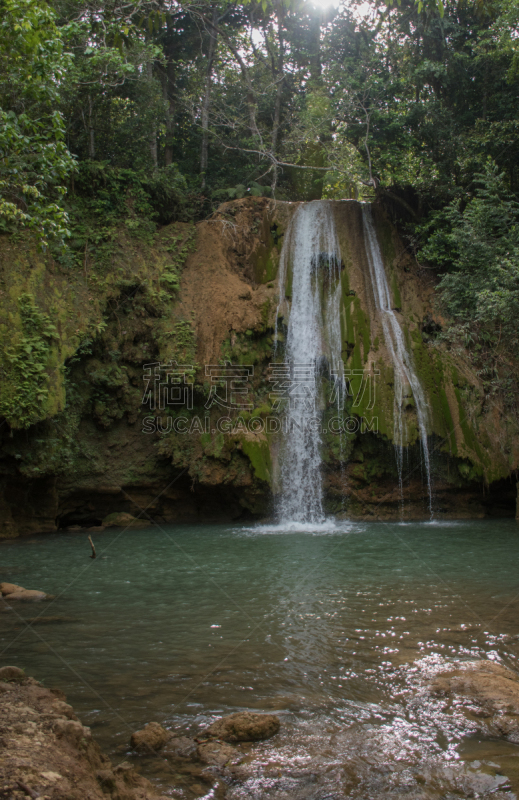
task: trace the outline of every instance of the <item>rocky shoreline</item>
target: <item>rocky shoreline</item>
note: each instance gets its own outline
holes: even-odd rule
[[[90,729],[82,724],[60,690],[47,688],[15,666],[0,667],[0,798],[7,800],[20,800],[27,797],[45,800],[125,800],[167,800],[162,794],[127,761],[114,765],[93,739]],[[145,758],[160,756],[173,764],[193,762],[193,775],[217,788],[220,782],[214,773],[203,775],[204,770],[228,768],[241,761],[243,755],[236,746],[239,742],[252,742],[269,738],[279,731],[280,721],[275,715],[240,712],[223,718],[201,732],[200,737],[195,739],[175,735],[153,721],[131,736],[130,745],[134,753]],[[174,784],[167,787],[168,797],[184,796],[182,790],[177,795]]]
[[[17,667],[9,666],[0,669],[0,799],[19,800],[27,797],[45,800],[158,800],[206,796],[221,800],[241,793],[254,777],[274,767],[273,762],[255,763],[253,744],[275,736],[281,728],[278,716],[244,711],[222,717],[203,729],[193,738],[166,729],[156,722],[151,722],[132,734],[128,746],[119,748],[123,762],[115,765],[101,750],[92,737],[90,729],[82,725],[61,691],[44,687]],[[446,663],[410,690],[409,709],[436,697],[446,712],[461,712],[469,724],[465,735],[476,732],[486,740],[519,745],[519,676],[513,671],[491,661],[480,660]],[[417,751],[407,766],[413,773],[434,776],[439,785],[465,791],[470,796],[479,779],[463,770],[462,762],[445,764],[442,771],[434,758],[429,768]],[[371,749],[376,740],[382,747],[383,741],[375,731],[361,739],[355,725],[352,730],[343,732],[345,751],[348,738],[364,765],[351,784],[351,796],[357,798],[362,785],[372,783],[382,768]],[[514,766],[503,785],[480,785],[481,797],[508,799],[519,786],[519,774]],[[168,766],[162,773],[160,788],[139,774],[141,767],[145,772],[153,761]],[[383,783],[393,775],[394,789],[400,785],[403,753],[392,763],[386,763]],[[370,766],[371,778],[363,772]],[[365,764],[362,755],[370,754]]]
[[[16,667],[8,666],[0,669],[0,797],[4,800],[21,800],[28,797],[44,800],[108,800],[166,800],[147,779],[143,778],[126,762],[115,765],[102,752],[92,737],[90,729],[82,725],[61,691],[45,687]]]

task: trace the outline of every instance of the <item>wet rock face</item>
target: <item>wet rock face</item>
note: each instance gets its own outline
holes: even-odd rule
[[[130,742],[132,748],[137,751],[143,753],[149,753],[156,752],[162,748],[171,738],[171,734],[159,724],[155,722],[151,722],[142,729],[132,734]]]
[[[240,712],[224,717],[211,725],[204,733],[204,735],[231,743],[245,741],[257,741],[267,739],[275,735],[280,730],[280,721],[277,716],[268,714],[259,714],[251,712]]]

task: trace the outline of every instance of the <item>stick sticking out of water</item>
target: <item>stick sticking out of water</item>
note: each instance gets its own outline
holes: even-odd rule
[[[96,552],[94,544],[90,535],[88,535],[88,539],[91,545],[92,550],[92,554],[90,557],[90,558],[95,559],[96,557]]]

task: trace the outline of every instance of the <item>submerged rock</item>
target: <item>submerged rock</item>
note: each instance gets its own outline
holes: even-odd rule
[[[162,751],[162,755],[166,757],[181,758],[190,758],[196,750],[196,743],[191,739],[185,736],[178,737],[174,736],[168,740]]]
[[[200,744],[197,749],[197,755],[200,761],[208,765],[221,767],[229,762],[234,761],[240,757],[238,750],[230,745],[219,741],[211,741]]]
[[[213,723],[209,728],[204,731],[204,735],[221,739],[227,742],[254,741],[267,739],[275,735],[280,730],[280,720],[276,715],[247,712],[237,712]]]
[[[159,750],[172,738],[171,733],[166,730],[157,722],[150,722],[142,729],[132,734],[130,741],[131,747],[135,750],[143,753],[155,752]]]

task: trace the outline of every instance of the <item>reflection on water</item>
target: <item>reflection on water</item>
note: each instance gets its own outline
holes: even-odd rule
[[[0,578],[57,595],[52,604],[15,606],[19,615],[34,622],[29,630],[12,610],[0,612],[0,664],[16,663],[47,685],[61,687],[102,746],[121,761],[131,731],[154,719],[182,734],[193,735],[217,716],[242,709],[274,711],[282,717],[282,732],[271,741],[243,747],[246,757],[212,796],[240,800],[261,798],[322,800],[343,797],[514,797],[519,788],[519,748],[509,742],[478,739],[477,726],[460,711],[449,710],[424,690],[424,682],[440,664],[453,659],[492,658],[517,669],[517,624],[519,535],[515,520],[435,524],[325,523],[307,530],[272,527],[178,526],[93,534],[99,558],[90,561],[90,546],[84,533],[59,534],[0,546]],[[165,789],[173,779],[181,788],[170,795],[189,798],[208,794],[216,777],[193,775],[187,765],[173,767],[159,759],[144,764],[145,772]]]

